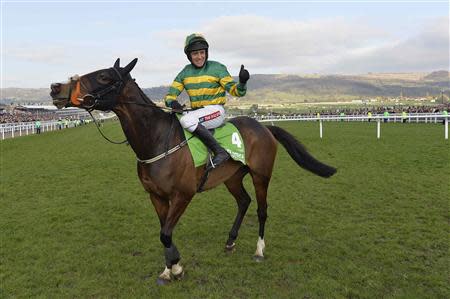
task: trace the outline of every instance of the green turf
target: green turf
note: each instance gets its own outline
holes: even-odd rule
[[[298,137],[315,157],[338,168],[338,174],[330,179],[323,179],[300,169],[280,146],[269,193],[269,216],[266,226],[266,260],[261,264],[251,260],[256,247],[258,227],[255,200],[251,205],[241,228],[235,254],[228,255],[222,250],[237,209],[234,201],[223,186],[196,196],[181,219],[174,233],[174,240],[179,248],[186,271],[185,279],[160,288],[155,282],[164,265],[163,251],[159,241],[159,223],[152,206],[137,177],[134,155],[129,147],[112,145],[103,140],[92,125],[83,127],[1,141],[1,191],[0,230],[1,234],[0,297],[33,297],[50,298],[71,297],[174,298],[450,298],[449,279],[449,142],[444,140],[443,126],[438,124],[382,124],[382,139],[376,140],[376,125],[364,123],[324,123],[324,138],[320,141],[317,123],[278,123]],[[123,137],[118,123],[104,125],[106,133],[117,139]],[[250,180],[245,181],[253,197]]]

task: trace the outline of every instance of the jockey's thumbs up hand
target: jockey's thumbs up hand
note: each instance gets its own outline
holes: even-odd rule
[[[241,65],[240,71],[239,74],[239,82],[242,84],[247,84],[245,83],[249,80],[250,76],[249,72],[244,67],[244,65]]]

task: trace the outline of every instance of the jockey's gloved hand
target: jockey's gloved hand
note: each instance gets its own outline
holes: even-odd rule
[[[177,101],[175,100],[170,103],[170,107],[175,110],[179,110],[181,113],[181,109],[182,111],[183,109],[182,105]]]
[[[245,83],[249,80],[250,76],[249,72],[244,67],[244,65],[241,65],[241,68],[239,74],[239,82],[242,84],[247,84]]]

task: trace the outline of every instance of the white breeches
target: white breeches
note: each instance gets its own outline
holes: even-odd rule
[[[199,123],[208,129],[213,129],[218,127],[224,123],[225,117],[225,111],[222,105],[210,105],[205,107],[197,109],[192,111],[184,112],[182,117],[180,119],[180,125],[187,130],[192,133],[197,127]]]

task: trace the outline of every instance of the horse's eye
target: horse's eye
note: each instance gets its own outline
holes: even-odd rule
[[[100,73],[97,77],[97,81],[102,84],[106,84],[110,82],[111,80],[111,79],[108,75],[107,73]]]

